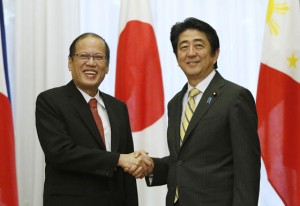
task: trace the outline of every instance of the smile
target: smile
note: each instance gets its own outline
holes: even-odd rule
[[[86,74],[90,74],[94,75],[98,74],[94,71],[88,70],[83,72]]]
[[[190,65],[194,65],[200,62],[198,61],[191,61],[189,62],[186,63]]]

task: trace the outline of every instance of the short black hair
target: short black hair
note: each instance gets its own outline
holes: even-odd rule
[[[198,19],[193,17],[188,17],[190,18],[186,18],[183,22],[178,22],[174,25],[172,26],[170,36],[171,44],[172,42],[173,51],[177,59],[177,49],[179,37],[180,34],[185,31],[189,29],[195,29],[201,32],[204,32],[210,44],[211,48],[211,56],[215,55],[216,52],[220,47],[219,39],[217,33],[213,27],[212,27],[207,23]],[[217,69],[217,61],[214,66],[214,69]]]
[[[110,55],[110,51],[109,47],[104,38],[103,38],[97,34],[93,33],[84,33],[82,34],[75,39],[72,43],[69,48],[69,56],[71,59],[73,55],[74,56],[76,52],[76,46],[77,42],[87,37],[95,37],[100,39],[104,42],[105,46],[105,52],[107,63],[107,65],[109,65]]]

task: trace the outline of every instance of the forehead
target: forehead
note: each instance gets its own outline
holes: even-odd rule
[[[194,29],[187,29],[179,35],[178,41],[178,45],[183,43],[187,43],[191,42],[198,41],[208,42],[208,40],[205,33],[201,31]]]
[[[105,44],[103,40],[99,38],[91,36],[88,36],[84,38],[79,40],[76,44],[76,51],[82,51],[80,50],[87,51],[92,51],[105,52]]]

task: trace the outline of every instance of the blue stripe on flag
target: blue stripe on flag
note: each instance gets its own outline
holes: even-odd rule
[[[10,91],[9,80],[8,71],[7,56],[6,43],[5,32],[4,15],[3,4],[2,0],[0,0],[0,19],[1,37],[2,46],[3,62],[4,69],[6,84],[7,92],[9,100],[11,101]]]

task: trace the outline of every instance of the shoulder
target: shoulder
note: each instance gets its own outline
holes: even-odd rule
[[[173,98],[168,102],[168,106],[175,104],[177,102],[182,102],[183,97],[185,93],[187,90],[187,83],[183,86],[182,90],[175,94]]]
[[[251,92],[246,88],[236,83],[224,78],[217,70],[215,76],[211,82],[210,86],[214,87],[212,88],[217,88],[221,89],[223,93],[225,93],[230,96],[233,95],[237,95],[241,93],[246,93],[251,94]]]
[[[213,90],[217,91],[220,95],[217,96],[222,96],[222,100],[232,105],[235,103],[239,103],[241,102],[248,101],[252,103],[254,100],[252,93],[246,88],[236,83],[231,81],[224,78],[217,72],[210,85],[209,86],[208,92],[210,92]]]
[[[241,95],[245,95],[252,96],[252,94],[249,89],[246,88],[240,85],[230,81],[226,80],[224,80],[225,82],[224,87],[225,85],[224,89],[230,93],[234,94],[232,95],[237,95],[237,96]]]
[[[36,101],[36,108],[37,110],[42,109],[42,108],[46,110],[47,109],[55,110],[65,104],[68,100],[67,95],[68,95],[68,91],[67,93],[65,86],[59,86],[61,87],[57,87],[46,90],[42,92],[37,96]]]
[[[255,108],[255,101],[254,97],[250,91],[250,90],[240,85],[230,81],[226,80],[224,80],[224,86],[222,92],[225,100],[230,103],[231,107],[234,108],[238,108],[242,105],[246,106],[247,105],[252,108]]]
[[[37,99],[42,98],[46,98],[57,97],[57,98],[61,96],[61,95],[65,93],[66,87],[67,86],[59,86],[61,87],[57,87],[49,89],[48,89],[38,94]]]
[[[228,80],[224,79],[224,84],[225,88],[234,92],[237,92],[241,90],[246,90],[246,88],[238,84]]]
[[[210,84],[210,86],[216,87],[219,88],[223,88],[221,89],[229,91],[233,92],[237,92],[241,90],[245,90],[246,88],[236,83],[226,79],[217,71],[216,70],[216,74],[212,80]]]
[[[102,97],[106,105],[107,104],[114,104],[127,107],[125,103],[124,102],[109,94],[102,92],[100,92],[100,94]]]
[[[176,100],[180,99],[182,91],[181,93],[181,91],[179,92],[173,96],[173,97],[169,102],[168,104],[173,104],[171,103],[178,101]]]

